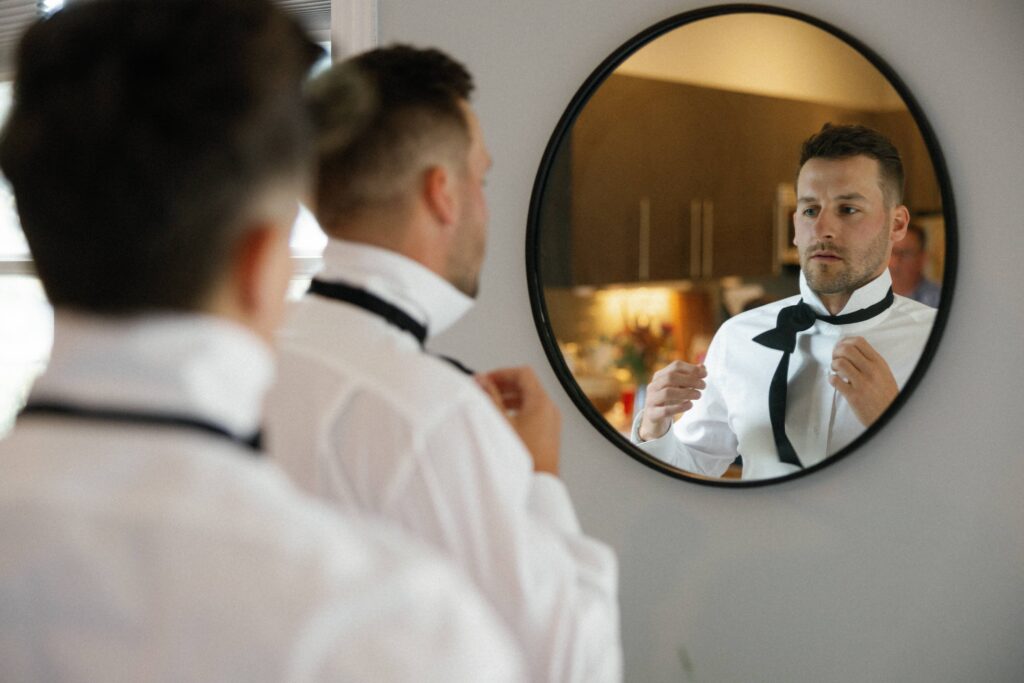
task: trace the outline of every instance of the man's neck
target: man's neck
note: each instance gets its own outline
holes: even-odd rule
[[[854,298],[856,308],[863,308],[881,299],[892,284],[888,269],[883,268],[866,281],[854,288],[841,292],[821,292],[814,290],[806,280],[805,275],[801,272],[801,292],[806,296],[811,293],[829,315],[840,315]],[[880,282],[883,277],[885,282]]]
[[[839,314],[850,300],[853,292],[841,292],[843,293],[829,294],[816,293],[823,304],[830,314],[834,316]]]
[[[444,253],[437,241],[436,231],[431,229],[427,214],[404,205],[366,210],[353,220],[327,233],[331,236],[346,241],[364,244],[397,253],[420,264],[441,277],[446,277]]]

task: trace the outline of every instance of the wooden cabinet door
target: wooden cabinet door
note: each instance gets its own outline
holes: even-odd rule
[[[573,271],[576,284],[634,283],[649,280],[682,279],[690,276],[690,202],[700,191],[693,186],[696,148],[686,119],[680,116],[687,110],[672,83],[612,75],[587,104],[574,126],[572,142],[572,201]]]
[[[633,79],[640,81],[649,97],[645,121],[646,143],[650,149],[649,181],[651,226],[650,280],[673,280],[699,277],[702,222],[700,204],[710,185],[708,165],[712,162],[706,146],[702,141],[705,135],[700,105],[688,97],[678,84],[660,81]]]
[[[592,97],[575,123],[572,134],[572,198],[571,217],[573,241],[573,275],[576,284],[599,284],[633,282],[639,277],[641,213],[641,201],[647,194],[647,174],[650,161],[642,127],[639,123],[642,107],[636,90],[622,86],[614,77],[604,84]]]

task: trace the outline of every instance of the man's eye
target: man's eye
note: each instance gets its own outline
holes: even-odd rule
[[[844,206],[840,208],[840,213],[843,214],[850,215],[858,212],[857,207],[851,206]]]
[[[802,215],[809,217],[814,217],[818,215],[818,209],[815,207],[808,207],[803,210]]]

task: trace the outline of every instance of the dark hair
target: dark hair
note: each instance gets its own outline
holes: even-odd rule
[[[22,225],[40,277],[52,304],[102,313],[125,314],[151,309],[191,310],[200,307],[221,272],[250,206],[270,183],[281,180],[299,181],[306,173],[311,144],[310,124],[300,96],[305,75],[320,51],[293,22],[266,0],[98,0],[69,6],[30,27],[18,47],[13,110],[0,139],[0,166],[13,186]]]
[[[843,125],[835,126],[827,122],[819,132],[807,139],[802,145],[799,165],[800,169],[809,160],[815,158],[838,159],[862,155],[876,160],[879,165],[879,183],[885,199],[891,207],[902,203],[904,188],[904,170],[899,152],[890,140],[875,130],[862,125]]]
[[[462,107],[474,89],[471,76],[462,65],[437,49],[418,49],[405,44],[372,50],[338,64],[313,80],[306,91],[317,129],[318,176],[315,211],[322,226],[329,231],[363,209],[395,200],[409,188],[420,172],[442,160],[464,165],[469,142],[469,126]]]

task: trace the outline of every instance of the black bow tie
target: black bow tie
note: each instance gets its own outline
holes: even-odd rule
[[[782,308],[778,313],[776,327],[754,337],[753,341],[769,348],[779,350],[783,353],[772,379],[769,392],[769,411],[773,434],[779,458],[783,462],[803,467],[785,431],[785,418],[787,399],[789,358],[795,349],[797,335],[813,326],[817,319],[835,325],[858,323],[871,319],[889,308],[895,300],[891,286],[885,297],[875,304],[848,314],[833,316],[816,314],[815,310],[801,299],[797,304]]]
[[[379,316],[389,323],[413,335],[419,343],[420,347],[425,349],[425,343],[428,333],[427,327],[415,320],[404,311],[366,290],[338,282],[328,282],[312,279],[309,289],[309,293],[351,304]],[[437,356],[449,363],[465,374],[472,375],[473,371],[455,359],[441,355]]]

